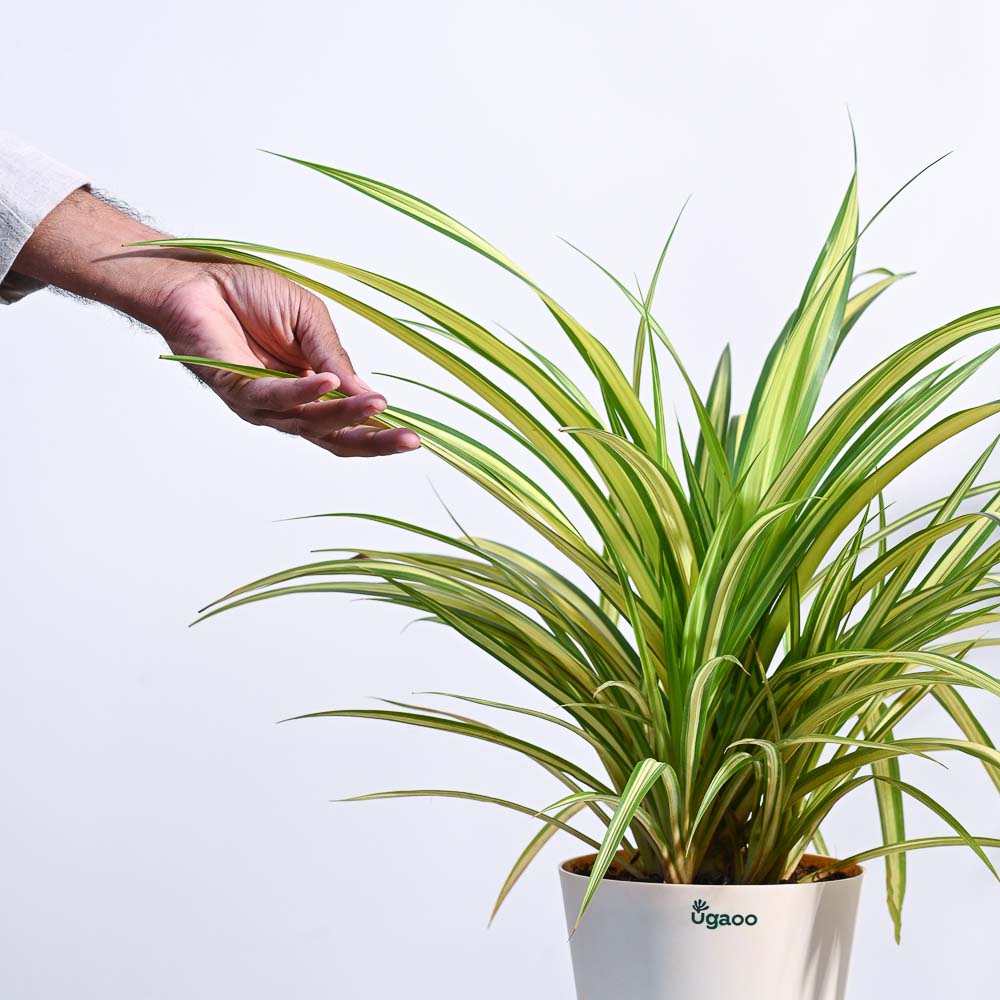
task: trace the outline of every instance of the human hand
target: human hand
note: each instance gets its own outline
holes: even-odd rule
[[[298,285],[263,268],[154,250],[123,249],[123,245],[163,236],[80,189],[59,205],[40,225],[15,261],[14,270],[116,308],[157,329],[174,353],[287,371],[304,377],[296,379],[248,379],[222,370],[197,369],[197,373],[241,419],[303,437],[338,456],[349,457],[397,454],[420,447],[417,435],[405,429],[390,429],[370,421],[387,406],[385,398],[358,378],[322,301]],[[338,388],[347,398],[321,401],[323,395]]]
[[[411,430],[383,428],[368,422],[386,407],[386,399],[358,377],[321,300],[292,282],[265,269],[240,264],[200,262],[189,275],[174,278],[160,292],[154,323],[175,354],[202,357],[292,372],[305,377],[293,380],[274,378],[248,379],[226,371],[200,369],[196,372],[242,419],[302,437],[341,457],[388,455],[415,449],[420,441]],[[323,395],[337,388],[347,396],[343,399],[321,400]]]

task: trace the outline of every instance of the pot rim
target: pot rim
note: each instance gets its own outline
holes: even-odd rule
[[[730,883],[714,884],[647,882],[620,880],[607,880],[615,884],[659,890],[682,889],[689,890],[693,889],[737,891],[755,889],[805,889],[850,884],[864,875],[865,870],[861,865],[853,864],[843,869],[848,878],[833,880],[823,880],[804,883],[748,883],[734,884]],[[560,876],[587,881],[589,877],[570,870],[567,866],[579,862],[593,861],[596,857],[596,852],[568,858],[559,864]],[[804,853],[801,860],[824,865],[839,860],[827,856]]]

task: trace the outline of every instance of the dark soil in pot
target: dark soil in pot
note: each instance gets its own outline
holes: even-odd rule
[[[774,884],[790,885],[798,883],[805,877],[825,867],[833,859],[821,858],[806,854],[798,865],[790,878]],[[626,869],[619,861],[615,860],[604,877],[611,880],[633,882],[657,883],[663,884],[661,879],[653,877],[641,877]],[[595,857],[591,855],[566,862],[563,868],[573,874],[589,878]],[[824,882],[848,879],[860,874],[861,869],[853,865],[849,870],[831,872],[816,881]],[[731,884],[724,878],[714,874],[699,873],[692,884],[717,885]]]

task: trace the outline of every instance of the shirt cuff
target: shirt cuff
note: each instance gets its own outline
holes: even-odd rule
[[[73,191],[88,184],[88,178],[74,169],[59,163],[11,134],[0,131],[0,304],[9,304],[42,287],[44,283],[10,271],[15,259],[40,222]]]

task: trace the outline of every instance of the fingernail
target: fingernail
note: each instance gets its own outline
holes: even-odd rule
[[[370,409],[373,414],[383,412],[387,406],[387,400],[383,397],[379,396],[371,401],[368,408]]]
[[[317,385],[317,393],[321,395],[339,388],[341,383],[339,378],[335,374],[329,373],[323,373]]]

